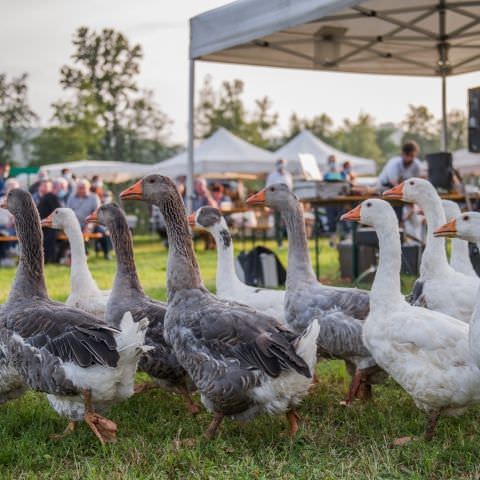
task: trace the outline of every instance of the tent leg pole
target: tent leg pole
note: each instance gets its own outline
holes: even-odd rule
[[[441,78],[442,84],[442,121],[441,144],[441,150],[445,152],[448,151],[448,137],[447,114],[447,108],[446,104],[447,100],[446,81],[446,76],[444,73]]]
[[[194,107],[195,85],[195,60],[190,58],[189,65],[189,78],[188,111],[188,144],[187,148],[188,152],[188,164],[186,192],[186,207],[189,214],[192,210],[193,191],[194,169],[194,125]]]

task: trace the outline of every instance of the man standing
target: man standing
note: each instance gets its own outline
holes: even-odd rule
[[[414,141],[407,141],[402,145],[401,155],[391,158],[384,167],[379,176],[380,189],[383,190],[392,188],[397,185],[410,178],[420,176],[421,169],[421,165],[417,156],[419,153],[419,145]],[[399,222],[402,222],[403,206],[393,206]]]
[[[273,184],[280,183],[287,185],[290,190],[293,188],[293,183],[292,176],[286,168],[286,160],[281,158],[276,161],[275,166],[275,170],[268,175],[266,183],[266,187],[267,187]],[[282,246],[284,238],[286,238],[286,229],[283,223],[280,212],[276,210],[274,212],[274,223],[275,235],[278,247]]]

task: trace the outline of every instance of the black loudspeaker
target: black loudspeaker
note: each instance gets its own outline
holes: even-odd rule
[[[468,90],[468,102],[469,106],[468,115],[468,148],[470,152],[476,153],[480,153],[480,87],[475,88]]]
[[[436,187],[448,191],[452,190],[453,181],[452,155],[448,152],[437,152],[439,153],[426,154],[425,158],[428,164],[428,175],[429,181]]]

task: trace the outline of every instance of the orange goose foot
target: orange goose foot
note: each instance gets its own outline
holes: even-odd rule
[[[150,382],[146,381],[148,382],[138,383],[140,384],[135,384],[134,389],[134,395],[139,394],[147,391],[152,389],[159,388],[158,385],[153,382]]]
[[[224,417],[224,415],[220,413],[214,413],[214,416],[205,433],[205,437],[209,440],[210,440],[216,437],[218,429]]]
[[[94,412],[92,407],[91,394],[91,390],[85,390],[83,393],[85,405],[84,421],[88,425],[95,435],[103,445],[107,443],[116,441],[117,427],[116,423]]]
[[[288,412],[287,411],[286,416],[289,426],[288,433],[287,433],[289,438],[293,439],[296,435],[299,429],[298,421],[299,422],[300,421],[300,417],[297,413],[296,411],[292,410]]]
[[[357,395],[359,391],[362,382],[363,376],[362,371],[357,369],[351,381],[348,392],[347,396],[344,400],[340,402],[340,405],[345,406],[350,406]]]
[[[202,410],[200,406],[194,402],[189,392],[185,390],[181,394],[185,402],[186,406],[187,409],[192,416],[199,414]]]

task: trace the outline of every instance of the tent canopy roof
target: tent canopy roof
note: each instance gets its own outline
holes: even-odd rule
[[[150,173],[152,169],[152,165],[130,162],[93,160],[80,160],[70,162],[51,164],[46,165],[41,167],[41,171],[47,171],[50,177],[60,176],[62,169],[67,168],[71,170],[76,175],[80,177],[90,177],[97,175],[103,180],[110,183],[122,183],[132,179],[141,177]]]
[[[390,0],[240,0],[191,18],[191,35],[190,58],[222,62],[293,68],[383,74],[428,76],[462,74],[480,69],[480,2],[456,0],[405,0],[401,2]]]
[[[321,170],[325,171],[327,160],[330,155],[335,155],[339,166],[345,161],[350,161],[355,172],[364,175],[373,175],[376,171],[376,164],[374,160],[359,157],[342,152],[332,147],[324,142],[307,130],[303,130],[278,150],[276,152],[277,157],[285,158],[289,162],[288,169],[297,174],[300,170],[298,155],[302,153],[309,153],[314,156]]]
[[[455,150],[452,154],[453,158],[453,166],[463,175],[469,174],[480,175],[480,154],[470,152],[466,149]]]
[[[246,173],[257,174],[270,172],[274,167],[276,156],[270,152],[249,143],[221,127],[212,135],[203,141],[194,148],[194,168],[196,174],[207,174],[228,172],[237,173]],[[187,152],[183,152],[167,160],[154,164],[153,169],[163,174],[171,176],[185,175],[187,173],[188,157]]]

